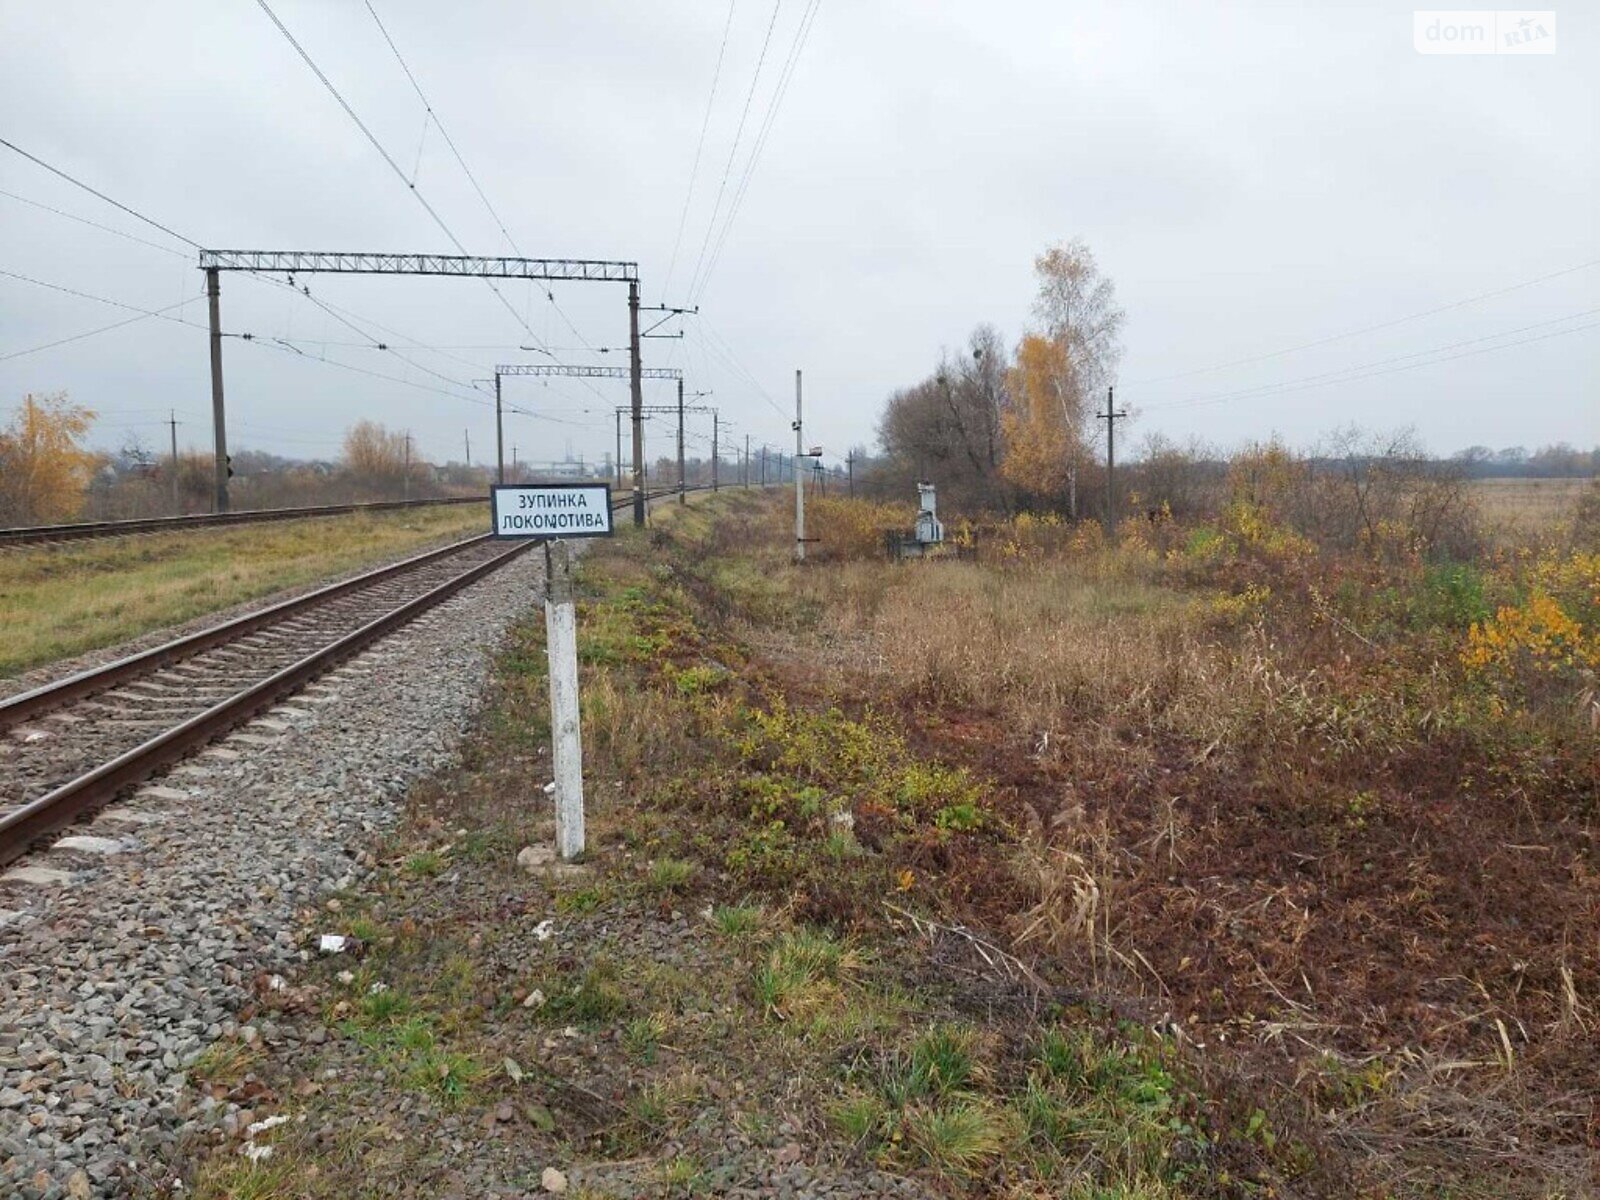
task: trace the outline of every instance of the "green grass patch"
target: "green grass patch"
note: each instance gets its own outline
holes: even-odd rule
[[[446,866],[446,860],[443,854],[433,850],[425,850],[410,856],[404,866],[405,873],[417,878],[433,878],[440,874]]]
[[[487,516],[477,505],[453,505],[427,509],[352,515],[10,549],[0,553],[0,627],[7,631],[0,643],[0,676],[12,675],[36,665],[110,645],[258,597],[421,551],[429,544],[481,531]]]
[[[579,972],[576,979],[563,978],[544,988],[547,998],[539,1014],[553,1023],[572,1023],[594,1028],[613,1022],[628,1009],[628,1000],[621,987],[618,969],[611,961],[601,958]]]
[[[648,886],[652,891],[666,894],[686,891],[696,874],[696,865],[683,859],[669,858],[655,860],[650,866],[648,876]]]
[[[755,930],[760,923],[762,911],[758,906],[748,905],[723,905],[715,907],[712,914],[713,924],[722,935],[732,938],[741,937]]]

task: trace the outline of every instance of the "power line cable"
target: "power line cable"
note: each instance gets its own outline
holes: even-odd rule
[[[0,355],[0,362],[6,361],[83,340],[87,338],[128,326],[197,302],[201,297],[192,297],[166,308],[145,313],[140,313],[130,318],[57,340]]]
[[[311,302],[334,319],[353,331],[371,339],[366,348],[379,350],[392,354],[401,361],[417,370],[458,387],[469,388],[471,384],[424,366],[391,347],[381,339],[375,337],[367,330],[310,292],[308,287],[302,288],[283,283],[292,291]],[[276,284],[280,282],[270,276],[252,272],[257,277]],[[282,338],[277,340],[293,343],[296,339]],[[311,343],[313,339],[298,339]]]
[[[118,209],[128,213],[143,222],[165,233],[198,249],[200,245],[192,239],[188,238],[165,225],[152,219],[72,176],[66,172],[25,151],[4,139],[0,139],[0,144],[4,145],[45,169]],[[3,193],[9,196],[71,220],[95,227],[142,243],[181,256],[181,252],[136,238],[131,235],[63,211],[16,195],[12,193]],[[328,311],[349,326],[365,336],[372,336],[365,330],[359,329],[333,312],[334,306],[317,298],[310,296],[309,291],[303,291],[275,278],[257,273],[247,273],[254,277],[279,286],[287,287]],[[95,333],[108,331],[133,322],[122,322],[114,325],[102,327],[97,330],[78,335],[60,342],[52,343],[25,351],[17,352],[15,356],[32,352],[94,335]],[[113,301],[107,301],[102,298],[91,296],[86,293],[72,293],[72,289],[63,288],[57,285],[46,284],[41,281],[33,281],[43,286],[51,287],[74,294],[81,295],[91,299],[98,299],[108,303],[121,303]],[[439,374],[408,360],[402,355],[396,355],[404,361],[420,370],[432,374]],[[121,306],[140,313],[144,316],[152,315],[149,310],[142,310],[130,305]],[[471,363],[466,360],[459,360],[475,368],[479,365]],[[159,311],[166,312],[172,308],[181,307],[175,305]],[[374,322],[370,322],[380,329],[384,327]],[[380,339],[372,339],[375,344]],[[459,383],[459,381],[450,380],[450,382]],[[395,334],[402,337],[405,335]]]
[[[380,18],[370,0],[365,0],[366,7],[395,58],[424,107],[426,117],[439,131],[461,169],[513,252],[519,257],[525,256],[491,202],[434,109],[416,77]],[[542,288],[548,301],[572,333],[587,346],[587,341],[556,300],[552,288]],[[519,321],[538,345],[540,351],[554,357],[547,345],[533,333],[525,317],[519,316]],[[585,386],[599,395],[598,391],[585,381]],[[502,296],[502,302],[510,305]]]
[[[199,243],[146,216],[130,207],[115,200],[64,171],[46,162],[4,138],[0,138],[1,144],[61,178],[152,227],[198,250],[203,248]]]
[[[768,24],[756,66],[735,133],[705,236],[691,276],[689,291],[691,295],[695,292],[695,284],[706,256],[712,234],[716,228],[722,202],[751,106],[755,95],[782,1],[775,0],[772,15]]]
[[[724,360],[754,388],[759,397],[786,422],[792,419],[792,414],[776,401],[761,383],[758,377],[745,366],[731,346],[712,323],[703,314],[697,324],[709,335],[709,339],[702,344]]]
[[[200,330],[208,330],[207,326],[168,315],[174,310],[182,308],[200,298],[195,297],[161,309],[146,309],[119,301],[70,288],[63,285],[55,284],[16,273],[0,269],[0,274],[39,286],[135,312],[137,316],[129,320],[115,323],[66,338],[0,356],[0,362],[84,339],[153,317],[171,321]],[[140,221],[196,249],[203,249],[202,245],[160,222],[148,217],[57,167],[22,149],[7,139],[0,138],[0,144],[12,150],[37,165],[108,204],[134,217]],[[446,395],[451,395],[474,402],[479,402],[477,397],[463,395],[421,385],[398,377],[357,367],[324,357],[311,356],[285,343],[278,348],[293,351],[303,357],[347,370],[354,371],[392,382],[400,383],[407,386],[420,387]],[[347,312],[350,310],[336,310],[336,306],[330,304],[310,295],[309,291],[294,287],[286,282],[259,273],[247,272],[248,276],[259,279],[277,286],[287,287],[298,295],[310,300],[319,307],[358,333],[370,338],[371,334],[340,315],[340,311]],[[10,193],[5,194],[60,216],[128,237],[132,236],[96,223]],[[414,368],[461,387],[467,386],[460,381],[452,379],[417,363],[396,352],[396,356]],[[263,344],[272,344],[272,339],[258,339],[249,334],[224,334],[224,336],[235,337],[250,341],[259,341]],[[477,369],[478,365],[468,360],[459,360]],[[168,249],[152,243],[143,243],[161,249]],[[375,322],[368,322],[381,329],[385,327]],[[372,343],[375,347],[380,339],[372,338]],[[398,336],[405,337],[405,335],[388,330]],[[291,36],[290,41],[299,48]],[[181,253],[172,249],[170,252],[176,254]],[[134,237],[134,241],[143,241]],[[314,62],[311,67],[316,70]],[[350,313],[351,318],[357,314]],[[269,16],[273,15],[268,8]],[[281,30],[281,22],[277,22]],[[456,243],[459,249],[461,243]],[[500,297],[503,303],[505,297]]]
[[[329,357],[309,354],[288,340],[278,338],[256,337],[252,335],[240,335],[253,344],[276,349],[315,362],[424,391],[446,396],[484,407],[493,407],[492,401],[469,392],[456,392],[351,364]],[[504,412],[543,420],[540,414],[509,404],[502,404]]]
[[[1283,349],[1172,374],[1128,381],[1124,386],[1135,386],[1168,381],[1264,361],[1403,324],[1493,298],[1600,265],[1600,259],[1593,259],[1583,263],[1441,305],[1411,313],[1395,318],[1290,346]]]
[[[1552,320],[1480,337],[1442,345],[1428,350],[1352,366],[1341,370],[1241,391],[1144,406],[1147,411],[1205,406],[1243,398],[1262,398],[1342,383],[1353,382],[1521,346],[1599,327],[1599,321],[1439,357],[1433,357],[1442,351],[1508,337],[1514,334],[1566,322],[1597,313],[1600,309],[1591,309]],[[1408,359],[1420,359],[1414,362],[1404,362]]]
[[[133,235],[122,230],[117,229],[8,191],[0,190],[0,195],[81,224],[107,232],[119,237],[163,252],[181,258],[189,258],[185,252]]]
[[[770,133],[820,6],[821,0],[812,0],[803,12],[792,43],[749,157],[746,163],[712,254],[700,279],[696,299],[702,297],[721,256],[737,215],[755,172],[756,166]]]
[[[366,0],[366,6],[398,63],[412,85],[423,105],[428,118],[437,128],[486,209],[499,228],[506,241],[518,255],[523,256],[505,225],[432,107],[416,78],[377,13],[370,0]]]
[[[662,287],[663,296],[668,294],[678,258],[707,134],[721,73],[737,0],[730,0],[712,80],[684,203],[669,265]]]
[[[204,332],[209,332],[209,326],[165,315],[171,311],[197,302],[202,297],[193,297],[162,309],[146,309],[117,300],[42,280],[0,268],[0,275],[15,279],[76,297],[87,299],[138,313],[134,321],[155,317],[165,319]],[[266,344],[276,343],[301,355],[318,361],[416,387],[427,387],[410,381],[357,367],[324,357],[315,358],[279,339],[271,338],[261,338],[249,333],[225,333],[221,336]],[[463,395],[458,397],[476,402],[483,402],[474,396]],[[109,329],[132,323],[128,321],[104,328]],[[426,388],[443,394],[453,395],[436,388]],[[86,337],[92,334],[83,334],[76,337]]]
[[[0,268],[0,275],[62,293],[138,313],[145,317],[156,317],[201,330],[207,330],[207,326],[168,315],[171,309],[183,306],[174,304],[164,309],[153,310],[42,280]],[[186,300],[183,304],[191,302]]]
[[[171,310],[199,300],[198,296],[160,310],[146,309],[120,301],[37,279],[0,268],[0,274],[12,278],[77,297],[87,299],[139,313],[138,319],[158,317],[202,331],[208,331],[208,326],[165,315]],[[268,338],[246,333],[224,333],[223,336],[239,338],[248,341],[274,342],[284,346],[305,357],[314,358],[316,356],[307,355],[297,347],[291,345],[289,339]],[[461,381],[453,379],[400,356],[409,365],[448,383],[464,388],[469,386]],[[333,359],[323,357],[316,360],[351,369],[357,369]],[[372,372],[367,372],[381,378],[386,378],[401,382],[407,382],[394,377]],[[358,332],[365,332],[350,322],[344,322]],[[308,293],[300,293],[298,289],[290,289],[314,300]],[[25,351],[8,357],[13,357],[30,351]],[[105,329],[115,328],[118,326],[109,326]],[[78,337],[91,336],[85,334]]]
[[[278,17],[266,0],[257,0],[258,5],[265,13],[392,170],[397,177],[461,254],[466,255],[468,251],[439,214],[412,181],[407,178],[403,170],[313,59]],[[486,283],[502,305],[524,329],[535,343],[541,341],[532,329],[491,280],[484,279]]]

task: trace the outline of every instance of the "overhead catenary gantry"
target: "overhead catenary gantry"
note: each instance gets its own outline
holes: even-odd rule
[[[556,281],[625,282],[628,286],[631,396],[635,463],[632,491],[634,524],[644,525],[645,505],[642,471],[642,368],[640,352],[638,267],[633,261],[577,259],[538,259],[457,255],[235,250],[201,250],[199,266],[206,272],[210,319],[210,340],[215,446],[215,507],[218,512],[229,511],[228,463],[222,369],[219,272],[227,269],[253,272],[397,274]]]
[[[680,504],[685,498],[684,416],[686,411],[706,411],[698,408],[685,409],[683,372],[677,368],[643,368],[636,358],[629,368],[595,365],[537,364],[498,365],[495,369],[495,392],[498,459],[497,481],[504,484],[501,378],[509,376],[652,379],[676,380],[677,386],[677,446]],[[636,383],[630,410],[634,423],[633,472],[637,497],[642,496],[643,476],[643,453],[642,422],[645,411],[670,411],[657,407],[646,409],[641,400],[642,388]],[[624,410],[618,408],[618,448],[616,467],[620,484],[621,457],[620,448],[620,416]]]

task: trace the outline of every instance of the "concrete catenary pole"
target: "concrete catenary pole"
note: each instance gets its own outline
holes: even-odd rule
[[[229,467],[226,432],[222,364],[222,336],[220,322],[220,289],[218,268],[206,268],[206,282],[209,312],[211,380],[215,450],[214,481],[214,512],[227,513],[230,507],[229,486]]]
[[[502,485],[506,484],[503,426],[502,391],[501,374],[497,371],[495,375],[495,405],[496,427],[497,461],[497,483]]]
[[[686,504],[685,434],[684,429],[684,385],[681,374],[677,381],[677,447],[678,469],[678,496],[680,505]]]
[[[177,442],[177,424],[175,416],[175,410],[169,410],[169,422],[171,437],[171,498],[174,515],[181,515],[180,471]]]
[[[646,519],[643,468],[644,453],[643,434],[642,360],[640,346],[639,313],[639,291],[637,281],[630,281],[629,288],[630,352],[631,360],[631,391],[633,466],[632,480],[633,518],[636,527],[643,527]]]

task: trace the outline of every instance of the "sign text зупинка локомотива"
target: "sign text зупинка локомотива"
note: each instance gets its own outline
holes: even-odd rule
[[[496,537],[558,537],[565,538],[611,536],[613,532],[610,487],[605,484],[569,484],[565,485],[496,485],[491,490],[493,533]]]

